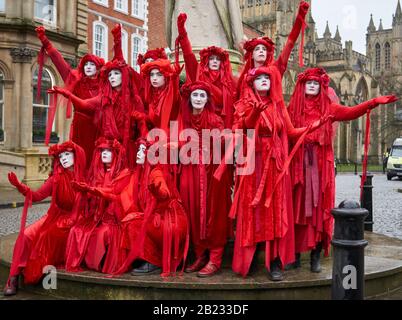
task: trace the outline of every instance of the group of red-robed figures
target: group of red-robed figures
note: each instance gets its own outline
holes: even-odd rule
[[[49,56],[65,81],[65,88],[54,87],[50,92],[53,96],[47,129],[48,138],[57,105],[57,94],[67,97],[67,115],[72,102],[74,109],[70,141],[50,147],[49,154],[55,158],[52,174],[38,191],[33,191],[10,172],[9,180],[26,198],[19,236],[16,242],[10,274],[4,293],[9,296],[17,292],[19,275],[23,274],[26,283],[37,283],[43,275],[43,268],[49,265],[75,272],[87,269],[117,276],[130,271],[133,276],[161,273],[163,277],[173,275],[178,271],[197,272],[198,277],[210,277],[220,271],[227,239],[235,238],[232,268],[235,273],[247,276],[257,248],[265,251],[265,263],[270,279],[276,281],[283,280],[283,269],[300,267],[300,253],[311,251],[311,272],[320,272],[320,254],[322,250],[328,256],[333,226],[330,210],[334,208],[335,185],[333,143],[333,122],[354,120],[380,105],[395,102],[396,96],[378,97],[354,107],[345,107],[336,103],[336,97],[329,87],[330,80],[324,69],[308,69],[299,75],[289,106],[285,105],[282,92],[282,76],[286,70],[289,57],[300,33],[304,33],[308,4],[302,0],[292,31],[284,48],[275,61],[273,41],[266,37],[253,39],[244,43],[244,66],[238,79],[233,76],[228,52],[220,47],[209,47],[201,51],[198,63],[185,30],[186,14],[179,15],[176,60],[172,65],[163,49],[151,50],[139,57],[140,73],[128,66],[123,57],[121,46],[121,26],[116,26],[112,31],[114,39],[114,59],[107,63],[92,54],[84,56],[77,70],[73,70],[48,40],[43,27],[36,29],[43,46],[39,58],[40,65]],[[147,162],[147,151],[155,143],[146,138],[152,128],[161,128],[169,137],[169,122],[177,120],[181,129],[194,129],[200,136],[205,129],[234,130],[246,133],[248,129],[254,129],[255,147],[255,171],[245,175],[234,174],[235,170],[222,159],[222,165],[200,163],[178,164],[170,158],[168,164]],[[40,201],[50,196],[52,200],[48,214],[25,229],[27,210],[32,202]],[[182,70],[178,62],[178,47],[182,48],[186,71],[186,83],[179,87],[179,76]],[[195,260],[188,265],[186,259],[189,248],[194,254]],[[167,150],[184,147],[166,144]]]

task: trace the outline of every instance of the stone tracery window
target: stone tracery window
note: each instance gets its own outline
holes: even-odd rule
[[[389,43],[387,42],[385,45],[385,69],[388,70],[391,68],[391,47]]]
[[[377,43],[375,47],[375,70],[379,71],[381,67],[381,47],[379,43]]]

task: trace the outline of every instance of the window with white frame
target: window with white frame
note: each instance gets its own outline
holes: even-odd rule
[[[57,0],[35,0],[34,5],[34,15],[35,19],[39,20],[47,24],[54,25],[56,24],[57,10]]]
[[[0,142],[4,141],[4,99],[4,75],[2,71],[0,69]]]
[[[38,80],[38,69],[34,72],[33,79],[33,118],[32,126],[34,142],[40,142],[35,139],[43,139],[45,136],[47,121],[49,105],[49,95],[47,91],[53,87],[54,82],[52,77],[49,71],[44,68],[43,71],[40,96],[39,101],[37,100]],[[55,126],[54,124],[52,130],[54,130]]]
[[[98,22],[94,22],[93,29],[93,50],[94,54],[106,60],[108,59],[107,52],[108,54],[108,32],[107,27],[106,25],[102,23],[97,21]]]
[[[144,19],[144,4],[143,0],[132,0],[132,15],[135,17],[142,19]]]
[[[114,9],[117,11],[119,11],[127,14],[128,12],[128,0],[114,0],[115,4]]]
[[[5,0],[0,0],[0,12],[5,12]]]
[[[132,38],[132,67],[136,69],[137,71],[139,70],[139,66],[137,64],[138,55],[141,53],[142,53],[143,48],[142,43],[142,39],[141,37],[137,35],[133,35]]]
[[[103,6],[108,7],[108,0],[93,0],[94,3],[99,4]]]
[[[128,61],[128,33],[123,28],[122,31],[122,47],[123,55],[125,60]]]

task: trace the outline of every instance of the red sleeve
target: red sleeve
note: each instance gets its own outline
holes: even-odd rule
[[[71,66],[67,63],[59,51],[50,44],[46,49],[47,53],[56,67],[64,82],[66,82],[72,70]]]
[[[287,40],[287,42],[278,59],[276,62],[276,64],[282,76],[284,74],[287,68],[289,58],[297,40],[302,29],[302,26],[304,22],[304,17],[299,13],[296,19],[291,32]]]
[[[197,74],[198,68],[198,62],[192,50],[192,47],[188,37],[187,33],[183,34],[180,34],[179,37],[180,44],[182,48],[185,65],[187,74],[192,82],[196,81]]]
[[[71,94],[70,99],[74,106],[76,111],[84,113],[90,115],[94,114],[95,110],[100,106],[102,96],[100,95],[96,96],[96,97],[84,100],[79,98],[73,94]]]
[[[32,201],[35,202],[39,202],[51,196],[53,188],[54,180],[53,176],[52,175],[37,191],[33,191],[32,194]]]
[[[300,137],[306,130],[306,128],[305,127],[301,128],[295,128],[292,123],[290,117],[286,108],[283,108],[285,125],[287,130],[288,136],[290,139],[294,140]]]
[[[374,100],[370,100],[363,103],[353,107],[348,107],[333,103],[332,105],[331,103],[331,113],[334,117],[334,121],[348,121],[356,119],[364,115],[371,108],[375,106]]]

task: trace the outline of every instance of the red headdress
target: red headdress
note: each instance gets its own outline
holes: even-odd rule
[[[96,141],[95,146],[94,155],[92,159],[91,168],[89,174],[89,180],[91,184],[95,185],[99,183],[98,179],[103,179],[104,175],[103,165],[101,157],[102,151],[105,149],[109,149],[112,153],[112,162],[110,165],[111,175],[111,179],[115,179],[124,168],[126,161],[126,155],[124,147],[116,140],[108,140],[102,137]]]
[[[78,66],[78,70],[81,76],[85,77],[84,67],[87,62],[92,62],[95,64],[98,71],[105,65],[105,63],[104,59],[92,54],[86,54],[80,61],[79,65]]]
[[[163,60],[168,60],[168,57],[166,53],[164,48],[159,48],[152,50],[148,50],[144,55],[140,54],[138,56],[137,63],[140,67],[141,66],[145,63],[147,59],[153,59],[154,61],[162,59]]]
[[[200,66],[198,72],[198,80],[209,83],[212,85],[217,84],[222,88],[223,103],[222,116],[225,116],[225,127],[232,127],[233,117],[233,98],[235,90],[235,81],[232,74],[232,69],[228,52],[222,48],[211,46],[200,51]],[[209,58],[214,55],[219,57],[221,61],[220,71],[212,71],[209,67]]]
[[[148,109],[149,115],[155,126],[159,127],[167,132],[169,127],[169,121],[178,117],[178,110],[177,105],[179,86],[179,75],[181,70],[177,66],[173,67],[169,60],[158,60],[141,65],[141,72],[144,76],[145,80],[145,100],[148,105]],[[165,78],[165,86],[160,89],[154,89],[151,84],[150,77],[150,72],[155,69],[159,70]]]

